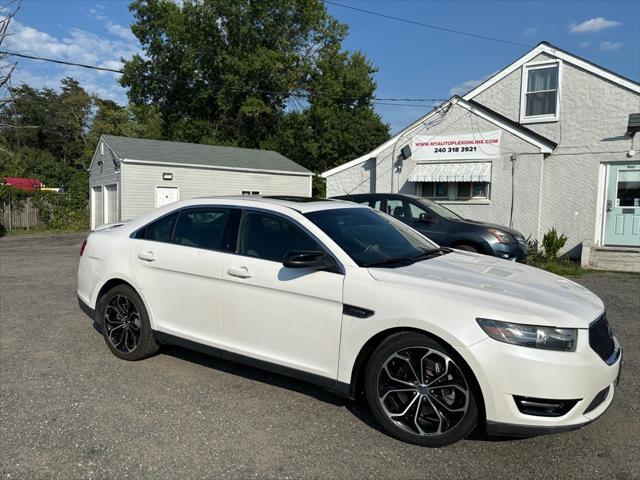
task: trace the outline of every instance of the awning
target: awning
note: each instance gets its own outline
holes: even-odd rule
[[[409,182],[490,182],[491,174],[491,162],[475,163],[440,163],[418,164],[409,176]]]

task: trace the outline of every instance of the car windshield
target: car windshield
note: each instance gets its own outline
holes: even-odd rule
[[[446,252],[420,234],[391,217],[382,213],[366,208],[346,208],[315,211],[304,215],[330,237],[360,266],[367,267],[380,266],[391,267],[409,264]]]
[[[443,206],[433,201],[426,199],[422,198],[418,200],[418,203],[425,207],[429,209],[441,217],[451,220],[464,220],[463,218],[454,212]]]

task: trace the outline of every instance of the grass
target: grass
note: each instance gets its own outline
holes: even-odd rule
[[[593,270],[582,268],[578,262],[568,259],[549,260],[542,258],[536,258],[534,259],[529,259],[527,263],[532,266],[542,269],[561,276],[572,277],[579,277],[591,272]]]

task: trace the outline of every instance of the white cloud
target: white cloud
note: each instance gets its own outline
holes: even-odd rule
[[[6,38],[6,46],[8,50],[49,58],[114,69],[122,69],[121,58],[129,59],[135,54],[143,54],[136,38],[126,40],[123,35],[113,38],[104,37],[82,29],[72,28],[66,36],[59,38],[24,24],[14,19],[9,27],[11,35]],[[17,58],[18,64],[12,83],[23,82],[37,88],[47,87],[57,89],[62,78],[69,76],[76,78],[87,91],[121,103],[126,103],[126,92],[117,81],[119,75],[114,73]]]
[[[102,24],[109,33],[130,42],[136,42],[137,40],[133,34],[129,26],[124,26],[116,23],[103,13],[104,7],[97,5],[96,8],[90,8],[88,17]]]
[[[612,20],[608,20],[602,17],[595,17],[577,24],[573,23],[568,26],[570,33],[591,33],[598,32],[605,29],[614,27],[622,25],[621,22],[616,21]]]
[[[532,38],[537,32],[538,28],[536,27],[528,27],[522,32],[522,36],[526,38]]]
[[[601,42],[598,46],[598,49],[604,51],[611,51],[621,49],[624,44],[620,42],[607,41],[603,41],[605,42]]]
[[[582,48],[587,48],[593,45],[594,42],[590,41],[585,41],[583,42],[582,42],[578,45]]]
[[[457,95],[461,96],[465,94],[491,77],[498,72],[494,72],[479,79],[473,79],[464,81],[456,85],[449,90],[449,96]]]

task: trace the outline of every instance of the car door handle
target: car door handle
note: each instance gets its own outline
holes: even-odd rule
[[[148,262],[152,262],[156,260],[155,254],[151,251],[148,251],[144,252],[140,252],[137,254],[138,258],[144,261]]]
[[[239,267],[231,267],[227,269],[227,273],[228,275],[240,278],[250,278],[254,275],[253,274],[247,267],[243,266]]]

